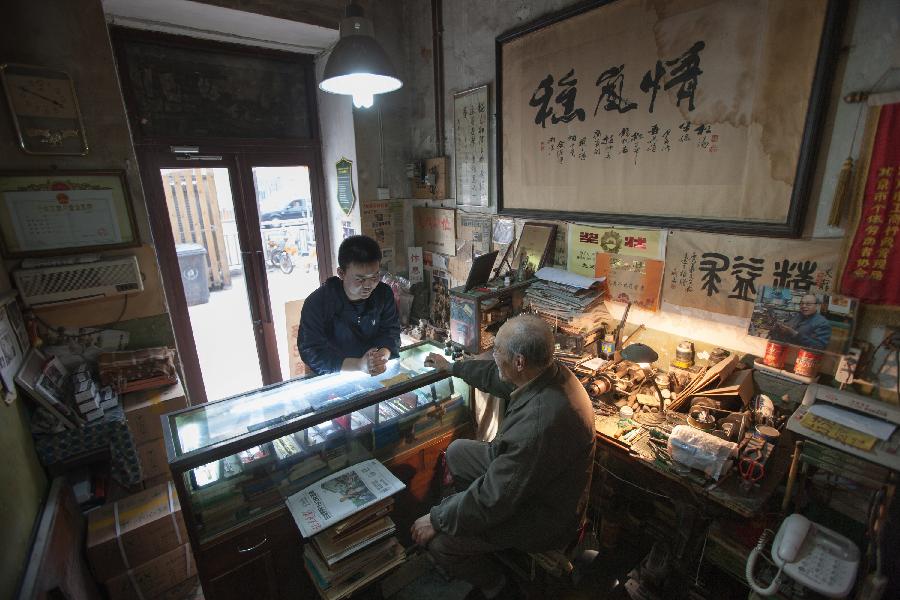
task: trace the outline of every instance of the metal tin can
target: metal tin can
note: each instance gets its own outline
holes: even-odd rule
[[[694,365],[694,350],[693,343],[689,341],[682,341],[677,345],[675,358],[671,364],[678,368],[687,369]]]
[[[601,355],[611,358],[615,352],[615,342],[612,338],[612,336],[607,336],[611,339],[606,339],[601,341]]]
[[[769,341],[767,344],[764,357],[762,361],[765,365],[779,369],[783,369],[785,358],[785,354],[786,346],[775,342]]]
[[[814,377],[818,372],[822,354],[801,348],[798,352],[793,371],[795,374],[807,377]]]

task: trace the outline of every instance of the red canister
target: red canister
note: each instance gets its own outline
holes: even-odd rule
[[[821,359],[823,354],[803,349],[799,349],[793,371],[795,374],[807,377],[814,377],[818,372]]]
[[[765,365],[779,369],[782,369],[784,365],[786,346],[775,342],[769,341],[767,344],[763,361]]]

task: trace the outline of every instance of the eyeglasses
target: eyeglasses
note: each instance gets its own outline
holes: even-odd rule
[[[354,282],[361,284],[368,282],[375,282],[379,281],[382,277],[382,272],[381,271],[368,275],[354,275],[353,278]]]

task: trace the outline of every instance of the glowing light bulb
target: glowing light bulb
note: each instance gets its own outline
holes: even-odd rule
[[[374,101],[374,94],[370,93],[362,92],[357,92],[352,95],[353,103],[356,108],[369,108],[373,105]]]

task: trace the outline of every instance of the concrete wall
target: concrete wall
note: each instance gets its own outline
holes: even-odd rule
[[[360,232],[360,197],[358,168],[353,123],[353,110],[351,97],[327,93],[319,90],[317,96],[322,145],[322,157],[329,229],[332,242],[332,266],[337,269],[337,249],[343,237],[344,222],[348,222],[355,234]],[[344,157],[353,162],[352,176],[356,201],[350,213],[346,215],[337,203],[337,184],[336,163]],[[316,59],[317,82],[321,80],[328,54],[324,54]]]
[[[411,67],[405,58],[408,39],[417,33],[423,23],[409,20],[406,3],[396,2],[369,2],[364,14],[374,22],[374,34],[397,69],[404,84],[401,89],[391,93],[376,96],[374,106],[368,109],[354,109],[353,113],[358,163],[359,198],[363,201],[377,199],[377,187],[388,187],[392,198],[402,198],[409,196],[409,184],[405,176],[405,165],[410,158],[408,138],[409,125],[415,121],[410,115],[411,99],[420,91],[414,86],[410,85]],[[418,3],[427,6],[426,1]],[[417,28],[413,32],[409,27]]]

